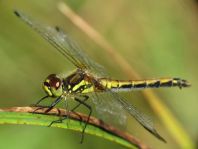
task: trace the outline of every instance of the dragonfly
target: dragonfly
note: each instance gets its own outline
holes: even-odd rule
[[[61,54],[75,66],[76,70],[70,74],[65,76],[56,74],[50,74],[44,81],[42,85],[46,95],[38,101],[35,105],[39,107],[40,102],[50,97],[55,99],[47,108],[47,113],[53,108],[63,99],[69,98],[75,100],[78,104],[71,110],[73,111],[77,109],[81,104],[89,110],[89,114],[86,122],[82,131],[81,143],[84,137],[84,133],[90,117],[92,113],[92,108],[86,101],[91,98],[95,106],[97,112],[104,116],[108,113],[114,117],[118,117],[116,119],[122,123],[125,119],[125,115],[124,111],[136,119],[138,123],[157,138],[162,141],[166,142],[166,140],[159,134],[155,128],[151,119],[147,116],[138,110],[134,105],[127,102],[127,100],[120,96],[118,93],[124,91],[133,91],[137,89],[141,90],[148,88],[173,87],[177,87],[181,88],[190,86],[190,83],[186,80],[178,78],[160,78],[156,79],[134,80],[121,80],[113,79],[107,76],[106,70],[100,65],[95,62],[89,57],[85,53],[78,45],[74,40],[73,40],[65,33],[58,27],[52,27],[38,23],[37,21],[32,19],[20,11],[15,10],[14,14],[42,36],[46,40]],[[55,122],[61,122],[65,119],[64,118],[52,122],[51,125]]]

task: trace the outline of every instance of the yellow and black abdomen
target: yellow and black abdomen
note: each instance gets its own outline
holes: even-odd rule
[[[127,91],[137,89],[151,88],[168,87],[176,87],[176,86],[180,88],[185,87],[187,87],[191,85],[185,80],[177,78],[163,78],[157,79],[139,80],[115,80],[104,78],[102,78],[99,80],[102,85],[108,90],[108,89],[114,91]]]

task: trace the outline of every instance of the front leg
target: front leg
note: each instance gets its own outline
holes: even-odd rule
[[[75,101],[80,102],[78,103],[84,105],[88,110],[89,108],[89,112],[88,117],[85,123],[85,125],[82,131],[82,134],[80,143],[83,143],[84,137],[84,133],[90,118],[91,114],[92,114],[92,110],[91,106],[86,103],[85,102],[80,100],[81,99],[75,98],[74,97]],[[87,98],[85,101],[88,99],[88,95]]]
[[[51,111],[51,109],[61,101],[62,97],[61,95],[60,97],[58,97],[55,101],[50,104],[52,105],[46,106],[39,105],[39,107],[32,112],[34,113],[38,110],[45,108],[46,108],[48,109],[44,112],[47,113],[50,111]],[[44,100],[42,99],[43,100],[38,100],[40,101]],[[41,102],[36,102],[39,103]],[[38,104],[37,105],[38,107]]]
[[[48,95],[43,97],[38,101],[37,100],[36,104],[29,105],[32,107],[42,107],[42,105],[39,105],[40,102],[49,97]]]
[[[62,123],[64,120],[69,118],[69,114],[65,117],[60,117],[60,119],[52,121],[48,126],[49,127],[54,123]],[[79,103],[78,103],[76,106],[69,111],[73,112],[78,116],[79,116],[79,117],[82,122],[82,117],[78,114],[74,112],[76,109],[83,103]],[[81,97],[85,97],[84,98],[81,102],[85,103],[83,102],[86,102],[89,98],[89,96],[85,95]]]

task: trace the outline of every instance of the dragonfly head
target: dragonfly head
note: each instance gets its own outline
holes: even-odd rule
[[[58,97],[62,95],[63,93],[62,81],[60,77],[59,78],[56,74],[52,74],[48,76],[43,83],[43,87],[44,91],[50,96],[53,97]]]

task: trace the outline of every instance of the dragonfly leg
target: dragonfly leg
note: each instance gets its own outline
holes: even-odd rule
[[[39,105],[39,107],[33,111],[34,114],[37,110],[41,109],[46,108],[48,109],[44,112],[47,113],[56,105],[61,101],[62,97],[63,96],[58,97],[51,105],[47,106]],[[40,101],[42,101],[41,99]]]
[[[48,126],[49,127],[51,127],[52,124],[57,123],[62,123],[64,119],[65,118],[61,118],[60,116],[60,119],[52,121]]]
[[[45,112],[46,113],[50,111],[51,111],[51,109],[61,101],[62,97],[63,96],[61,96],[57,98],[48,108]]]
[[[80,143],[83,143],[84,137],[84,133],[90,118],[91,114],[92,114],[92,110],[91,106],[85,103],[89,98],[89,96],[82,96],[85,98],[82,100],[78,99],[80,98],[75,98],[73,99],[79,103],[71,110],[71,111],[78,115],[80,118],[82,122],[82,117],[76,113],[74,111],[81,105],[83,105],[89,109],[89,112],[87,120],[85,123],[85,125],[83,129],[82,130],[82,134]],[[67,116],[51,122],[49,126],[47,127],[49,127],[54,123],[62,123],[63,121],[64,120],[68,118],[69,116],[68,114]]]
[[[89,98],[89,96],[85,95],[86,96],[82,96],[84,97],[83,101],[79,102],[73,109],[71,109],[72,112],[76,110],[82,103],[80,102],[86,102]]]
[[[80,114],[79,116],[79,114],[74,112],[82,103],[78,103],[72,110],[71,108],[72,113],[73,111],[80,119],[82,123],[82,118]],[[89,98],[89,96],[85,95],[81,97],[85,97],[84,98],[82,102],[86,102]],[[69,115],[68,116],[69,118]]]
[[[39,103],[45,99],[49,97],[48,95],[43,97],[38,101],[37,100],[36,104],[29,105],[32,107],[32,106],[36,107],[40,107]]]
[[[65,117],[60,117],[60,119],[52,121],[49,125],[48,127],[49,127],[54,123],[62,123],[64,120],[69,118],[69,114]],[[75,110],[83,103],[78,103],[74,108],[69,111],[72,111],[73,112],[78,116],[79,116],[79,117],[82,122],[82,117],[77,113],[76,113],[73,111]],[[86,102],[87,101],[89,97],[85,95],[84,97],[83,95],[84,98],[82,102]]]
[[[84,133],[90,118],[91,114],[92,114],[92,110],[91,106],[86,103],[85,102],[80,100],[81,99],[75,98],[74,97],[75,101],[79,102],[80,106],[82,104],[83,105],[89,109],[89,112],[87,120],[85,123],[85,125],[82,131],[82,134],[80,143],[83,143],[84,137]],[[88,95],[87,97],[86,101],[88,99]]]

